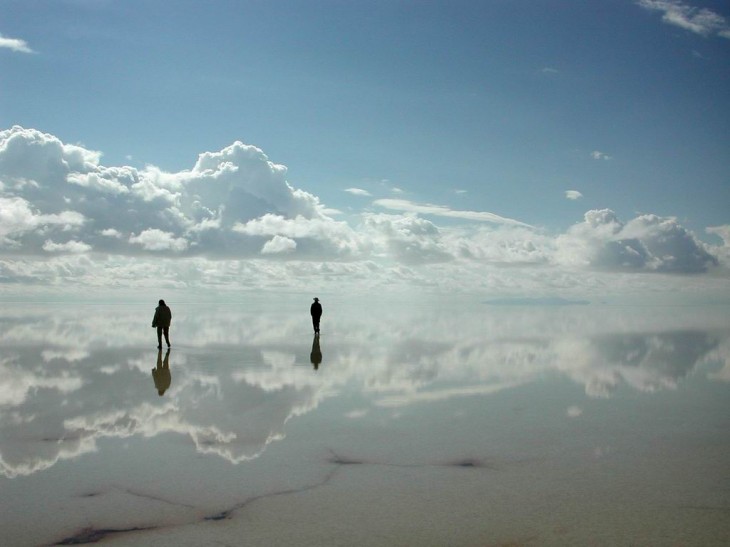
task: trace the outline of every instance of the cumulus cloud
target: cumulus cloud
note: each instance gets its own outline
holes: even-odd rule
[[[304,256],[336,256],[342,258],[360,256],[369,245],[362,235],[356,233],[347,223],[334,220],[328,217],[308,218],[301,216],[290,218],[275,214],[265,214],[260,217],[244,223],[236,223],[232,228],[233,232],[260,239],[266,237],[276,236],[297,242],[295,246],[289,248],[290,252],[296,249],[306,251]]]
[[[213,257],[260,255],[263,235],[288,237],[298,244],[293,247],[300,258],[340,258],[341,252],[349,256],[363,243],[346,226],[333,220],[314,195],[290,185],[286,179],[286,167],[274,163],[257,147],[236,142],[220,151],[202,153],[191,169],[168,173],[151,165],[141,170],[129,166],[113,167],[101,165],[101,153],[76,145],[65,144],[52,135],[17,126],[0,132],[0,196],[3,206],[0,210],[0,237],[5,248],[21,249],[26,254],[41,253],[50,238],[56,246],[82,240],[92,251],[132,255],[149,251],[174,253],[181,256],[202,254]],[[257,234],[243,227],[259,218],[264,225],[267,214],[281,220],[285,233]]]
[[[730,28],[725,17],[709,9],[694,7],[677,0],[639,0],[638,5],[648,10],[662,12],[662,21],[700,35],[707,36],[715,34],[725,38],[730,38]]]
[[[155,167],[104,166],[100,152],[64,142],[51,135],[17,126],[0,132],[0,276],[2,283],[31,283],[37,286],[69,281],[87,286],[150,286],[163,280],[172,287],[213,283],[217,287],[264,286],[307,277],[356,283],[360,287],[417,285],[452,290],[486,289],[516,292],[524,286],[583,286],[596,278],[577,275],[584,272],[701,273],[730,260],[727,227],[708,228],[708,232],[725,238],[722,245],[704,245],[673,218],[646,214],[622,223],[611,210],[589,211],[584,220],[558,235],[491,212],[453,209],[449,206],[398,199],[376,199],[372,205],[388,210],[382,214],[367,210],[347,221],[336,220],[317,197],[288,183],[284,166],[271,162],[261,149],[237,142],[217,152],[203,152],[191,168],[170,173]],[[520,274],[484,273],[484,266],[521,267]],[[580,198],[578,190],[567,190],[566,199]],[[442,225],[443,218],[460,220]]]
[[[69,231],[79,227],[85,223],[85,217],[81,214],[74,211],[63,210],[56,213],[43,214],[32,209],[30,203],[21,197],[0,197],[0,245],[17,246],[21,243],[14,239],[36,229],[40,233],[44,233],[53,227],[62,231]]]
[[[722,240],[722,244],[712,246],[712,251],[724,265],[726,268],[730,268],[730,225],[722,225],[720,226],[708,227],[706,230],[707,233],[717,236]]]
[[[382,251],[389,257],[407,264],[419,264],[450,261],[454,257],[448,251],[443,243],[440,230],[437,226],[428,220],[416,217],[381,214],[370,214],[365,216],[365,228],[370,234],[376,248]]]
[[[290,238],[277,235],[265,243],[261,251],[262,254],[270,254],[287,253],[295,250],[297,246],[296,241]]]
[[[514,266],[543,265],[549,263],[554,250],[554,244],[550,237],[537,231],[523,227],[501,226],[494,228],[481,226],[456,227],[444,233],[443,238],[444,244],[450,254],[463,260],[502,266]]]
[[[79,241],[72,240],[62,243],[56,243],[48,239],[43,246],[43,250],[54,253],[85,253],[91,250],[91,246]]]
[[[100,231],[101,235],[108,237],[119,238],[123,237],[122,236],[121,232],[115,229],[111,228]]]
[[[183,238],[175,238],[174,234],[156,229],[148,229],[135,236],[129,238],[130,243],[137,244],[146,250],[151,251],[184,251],[188,246],[188,241]]]
[[[6,37],[0,34],[0,48],[4,48],[9,49],[16,52],[25,53],[35,53],[28,45],[26,41],[21,39],[13,38]]]
[[[695,236],[680,225],[674,218],[651,215],[641,215],[626,223],[621,222],[612,210],[589,210],[584,217],[584,222],[575,225],[557,239],[556,259],[560,262],[612,271],[640,271],[674,273],[699,273],[707,271],[710,267],[718,265],[718,261]]]

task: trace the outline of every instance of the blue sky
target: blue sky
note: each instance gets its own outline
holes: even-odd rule
[[[446,232],[467,219],[443,211],[487,212],[531,226],[554,247],[592,210],[610,209],[623,225],[644,214],[675,219],[662,230],[686,229],[716,260],[684,268],[659,264],[667,254],[653,256],[651,271],[695,273],[723,266],[728,244],[717,235],[730,232],[730,107],[730,12],[724,2],[632,1],[335,2],[157,1],[1,1],[0,29],[0,128],[32,128],[67,144],[102,153],[99,166],[129,166],[141,172],[151,165],[169,174],[192,169],[200,153],[220,151],[237,141],[260,148],[273,163],[286,165],[288,185],[314,195],[325,215],[358,231],[364,213],[414,216]],[[462,253],[418,240],[427,262]],[[40,205],[5,181],[4,196],[22,198],[37,215],[45,213]],[[272,234],[290,240],[281,248],[303,250],[307,245],[291,233]],[[600,250],[581,262],[606,271]],[[27,233],[5,233],[26,249],[33,248]],[[239,220],[245,223],[281,209],[274,208]],[[634,230],[618,239],[634,238],[651,248]],[[91,251],[106,251],[85,240]]]

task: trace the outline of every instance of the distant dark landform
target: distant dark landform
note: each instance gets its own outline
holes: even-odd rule
[[[558,306],[581,305],[586,305],[590,304],[590,301],[584,300],[573,300],[557,297],[531,298],[524,297],[526,298],[501,298],[485,300],[483,303],[488,305],[511,306],[523,306],[527,305],[540,306]]]

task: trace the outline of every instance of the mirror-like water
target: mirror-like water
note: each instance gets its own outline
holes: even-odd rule
[[[272,306],[173,304],[172,349],[158,351],[150,322],[154,305],[5,305],[0,313],[0,524],[7,546],[114,540],[117,544],[342,545],[723,545],[729,538],[730,485],[727,472],[730,459],[730,331],[727,308],[473,305],[469,310],[414,308],[396,305],[386,311],[352,304],[325,305],[321,337],[313,338],[306,301],[301,310]]]

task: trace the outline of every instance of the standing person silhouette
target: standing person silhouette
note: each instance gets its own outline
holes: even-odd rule
[[[313,326],[315,334],[319,335],[320,329],[320,320],[322,313],[322,307],[317,297],[315,297],[313,302],[310,307],[310,312],[312,319]]]
[[[165,340],[169,349],[170,345],[171,346],[169,338],[169,331],[172,315],[170,308],[165,304],[164,300],[161,299],[153,317],[152,326],[157,328],[158,349],[161,349],[162,345],[162,334],[164,333]]]

